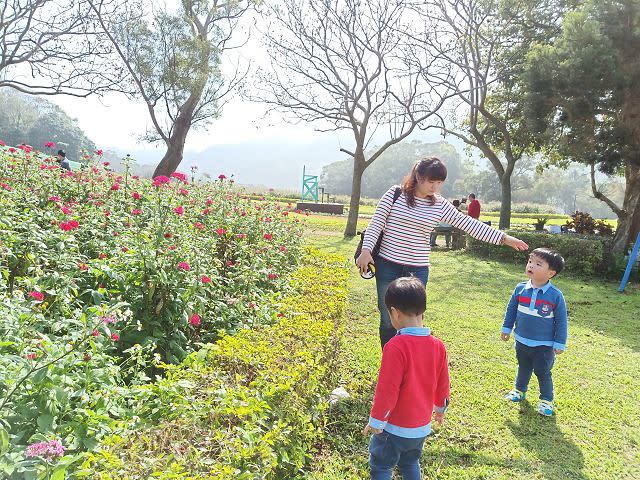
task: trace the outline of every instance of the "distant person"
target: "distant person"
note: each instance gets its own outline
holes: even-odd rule
[[[414,277],[401,277],[390,283],[384,298],[392,323],[399,333],[384,346],[378,380],[368,423],[363,433],[373,432],[369,446],[370,475],[372,480],[390,480],[393,468],[397,465],[404,480],[420,480],[419,460],[425,439],[431,432],[432,417],[435,411],[435,422],[442,423],[449,401],[450,386],[447,357],[445,347],[441,340],[431,335],[430,329],[423,326],[423,314],[426,308],[426,290],[420,280]]]
[[[66,151],[59,149],[56,156],[61,168],[71,171],[71,168],[68,160],[66,157]]]
[[[520,402],[525,398],[531,376],[534,372],[539,382],[540,400],[537,411],[543,416],[552,416],[555,412],[553,384],[551,370],[555,360],[555,355],[563,353],[566,348],[568,326],[565,300],[561,291],[549,281],[564,269],[564,259],[558,252],[545,248],[537,248],[531,252],[525,269],[528,280],[517,285],[508,304],[501,332],[501,339],[507,342],[514,327],[515,348],[518,365],[518,370],[514,388],[505,398],[513,402]]]
[[[384,296],[388,285],[397,278],[414,275],[426,286],[429,274],[430,238],[431,233],[440,222],[445,222],[466,232],[478,240],[499,245],[505,244],[516,250],[523,251],[528,249],[528,245],[523,241],[508,235],[460,212],[447,200],[438,194],[447,176],[447,169],[443,162],[435,157],[427,157],[417,161],[403,181],[399,197],[393,202],[397,186],[391,187],[382,197],[366,230],[361,253],[355,262],[363,275],[372,263],[377,268],[375,273],[380,323],[380,340],[382,346],[397,333],[391,324],[389,314],[384,303]],[[373,259],[371,252],[382,234],[379,253]]]
[[[463,231],[457,228],[453,227],[451,234],[451,248],[455,250],[465,248],[466,242],[465,235]],[[464,212],[464,210],[460,200],[456,199],[452,201],[452,205],[460,212]]]
[[[474,193],[469,193],[468,198],[467,215],[478,220],[480,216],[480,210],[481,206]]]

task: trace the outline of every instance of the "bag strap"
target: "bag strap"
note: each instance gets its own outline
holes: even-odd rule
[[[401,187],[396,187],[393,198],[392,205],[396,202],[402,192],[402,191]]]

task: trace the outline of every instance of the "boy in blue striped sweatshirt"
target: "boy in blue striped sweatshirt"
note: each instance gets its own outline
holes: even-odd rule
[[[518,284],[515,289],[508,304],[501,332],[501,340],[508,341],[515,324],[514,338],[518,370],[514,388],[505,398],[513,402],[519,402],[524,400],[532,373],[538,378],[540,393],[540,401],[537,412],[548,417],[555,413],[553,386],[551,370],[553,366],[556,354],[562,354],[566,348],[567,332],[568,328],[566,306],[562,292],[550,282],[551,278],[561,272],[564,267],[564,259],[558,252],[545,248],[537,248],[531,252],[525,270],[529,280]]]

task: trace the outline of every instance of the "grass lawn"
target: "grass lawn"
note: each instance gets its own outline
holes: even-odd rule
[[[452,388],[450,408],[443,427],[437,427],[426,443],[421,462],[424,479],[640,479],[640,289],[637,284],[628,285],[626,294],[617,293],[617,283],[560,275],[555,282],[564,293],[569,310],[569,335],[567,352],[557,358],[553,371],[558,415],[554,418],[543,418],[536,413],[538,386],[534,375],[530,388],[531,403],[520,405],[504,402],[503,395],[512,387],[517,367],[512,340],[506,343],[500,341],[499,332],[506,304],[515,285],[524,278],[523,267],[487,261],[459,252],[436,251],[432,257],[425,322],[446,345],[449,353]],[[350,287],[346,334],[342,351],[341,383],[352,397],[341,402],[330,413],[326,433],[307,478],[315,480],[368,479],[367,441],[360,433],[368,418],[379,364],[380,354],[374,281],[361,280],[353,266]],[[317,224],[308,223],[307,242],[326,251],[342,253],[351,262],[356,240],[345,241],[340,234],[342,227],[335,222],[336,231],[330,232],[326,223]]]

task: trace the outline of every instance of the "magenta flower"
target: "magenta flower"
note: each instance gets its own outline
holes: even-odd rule
[[[178,269],[186,271],[188,271],[190,270],[190,266],[189,263],[185,262],[180,262],[178,265]]]
[[[268,240],[272,240],[273,236],[271,235],[273,234],[265,233],[263,236],[264,239]]]
[[[175,178],[185,182],[187,181],[187,178],[185,174],[180,172],[175,172],[170,175],[173,178]]]
[[[54,440],[47,442],[41,442],[35,443],[27,447],[25,454],[26,457],[43,457],[50,461],[55,457],[61,457],[64,455],[65,449],[62,444],[59,440]]]
[[[135,200],[139,200],[141,199],[141,195],[137,192],[133,192],[132,195],[132,196]]]
[[[158,187],[162,185],[170,182],[170,180],[168,177],[164,176],[158,176],[154,178],[153,181],[152,185],[156,187]]]
[[[203,275],[201,278],[201,282],[207,284],[205,283],[210,283],[212,281],[210,277],[206,275]]]
[[[131,213],[133,214],[131,215],[138,215],[142,214],[142,210],[140,209],[133,209]]]
[[[205,229],[204,228],[204,224],[200,222],[195,222],[194,224],[194,228],[201,230]]]
[[[227,178],[226,175],[222,174],[221,173],[218,177],[218,179],[223,180]]]
[[[44,146],[47,148],[53,148],[55,147],[55,143],[50,141],[48,142],[46,142]]]
[[[41,292],[36,291],[32,291],[28,293],[31,297],[37,301],[43,301],[44,297],[44,294]]]
[[[201,318],[198,314],[194,313],[190,316],[189,323],[193,326],[199,326],[201,323]]]
[[[111,338],[114,342],[118,342],[120,339],[120,338],[119,334],[115,333],[113,333],[111,334]]]
[[[220,236],[225,234],[226,232],[226,230],[222,228],[219,228],[215,230],[215,233]]]
[[[174,212],[178,215],[182,215],[184,212],[184,210],[182,206],[177,206],[179,207],[174,208]]]

